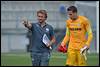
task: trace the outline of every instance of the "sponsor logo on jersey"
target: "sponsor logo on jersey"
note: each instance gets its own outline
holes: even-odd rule
[[[81,28],[68,28],[72,31],[81,31]]]

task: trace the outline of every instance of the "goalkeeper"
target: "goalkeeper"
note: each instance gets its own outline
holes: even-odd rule
[[[87,65],[86,62],[87,57],[86,59],[86,53],[90,46],[90,43],[93,37],[91,26],[89,21],[86,17],[78,15],[77,12],[77,8],[74,6],[70,6],[67,10],[69,17],[69,18],[66,22],[67,26],[66,24],[66,34],[63,40],[64,41],[62,41],[60,46],[64,47],[69,40],[68,51],[67,52],[68,56],[66,62],[66,66],[86,66]],[[86,33],[88,33],[88,38],[86,38]]]

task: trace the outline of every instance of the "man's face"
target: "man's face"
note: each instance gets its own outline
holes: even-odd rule
[[[76,15],[77,15],[76,12],[68,11],[68,14],[69,18],[73,19],[71,20],[75,19]]]
[[[40,13],[38,13],[37,16],[38,21],[41,23],[45,21],[46,19],[44,14]]]

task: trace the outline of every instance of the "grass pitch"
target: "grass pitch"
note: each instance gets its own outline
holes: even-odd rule
[[[32,66],[30,55],[30,53],[27,53],[23,52],[25,53],[15,52],[13,53],[1,53],[1,66]],[[52,52],[51,58],[50,59],[49,66],[64,66],[66,61],[67,56],[66,58],[66,54],[61,53],[57,52]],[[99,54],[91,53],[93,54],[89,54],[87,55],[88,61],[87,60],[88,66],[98,66],[99,64]]]

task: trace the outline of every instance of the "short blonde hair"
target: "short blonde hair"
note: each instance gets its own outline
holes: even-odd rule
[[[46,10],[41,10],[37,11],[37,15],[39,13],[41,13],[45,15],[45,18],[47,18],[47,14]]]

